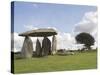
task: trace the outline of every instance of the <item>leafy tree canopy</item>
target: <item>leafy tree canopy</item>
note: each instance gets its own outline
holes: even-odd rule
[[[94,40],[93,36],[88,33],[83,33],[85,32],[78,34],[75,38],[77,42],[77,43],[84,44],[84,45],[87,49],[91,49],[91,45],[94,45],[95,40]]]

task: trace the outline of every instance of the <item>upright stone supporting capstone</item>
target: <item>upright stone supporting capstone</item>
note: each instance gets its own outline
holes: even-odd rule
[[[48,55],[51,55],[51,41],[47,38],[48,50]]]
[[[37,38],[36,45],[36,56],[39,56],[37,57],[41,56],[41,54],[42,50],[40,42]]]
[[[31,58],[33,53],[33,44],[31,39],[27,36],[26,35],[23,45],[21,52],[22,59],[23,58]]]
[[[57,36],[53,35],[52,40],[52,55],[56,54],[56,49],[57,51],[56,46],[57,48],[57,42],[56,37]]]
[[[46,37],[45,36],[42,42],[42,56],[48,56],[46,55],[50,54],[51,48],[51,44],[50,40]]]

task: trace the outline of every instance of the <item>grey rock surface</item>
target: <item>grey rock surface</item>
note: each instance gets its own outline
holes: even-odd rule
[[[33,44],[31,39],[27,36],[26,35],[23,45],[21,52],[22,59],[23,58],[31,58],[33,53]]]
[[[42,49],[41,46],[40,42],[37,38],[36,45],[36,56],[41,56]]]
[[[50,53],[51,49],[51,44],[50,40],[46,37],[45,36],[42,42],[42,55],[45,56],[46,56]]]
[[[55,34],[52,38],[52,53],[53,55],[56,54],[57,40]]]

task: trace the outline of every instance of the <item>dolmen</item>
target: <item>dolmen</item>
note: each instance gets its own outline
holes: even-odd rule
[[[25,37],[22,49],[21,50],[21,54],[22,58],[31,58],[33,55],[33,50],[34,48],[33,47],[34,43],[33,45],[32,41],[30,37],[34,37],[32,38],[37,37],[44,37],[42,41],[42,45],[39,40],[38,38],[36,42],[35,53],[37,57],[40,57],[45,56],[52,55],[56,54],[57,50],[56,52],[57,42],[55,34],[56,36],[57,34],[56,30],[55,30],[51,28],[39,28],[41,29],[37,29],[25,32],[19,34],[19,36],[21,36]],[[52,41],[50,41],[48,37],[51,36],[52,36]]]

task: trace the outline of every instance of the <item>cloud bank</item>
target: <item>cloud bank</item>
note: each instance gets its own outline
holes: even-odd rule
[[[91,12],[85,13],[85,14],[81,21],[75,25],[75,27],[74,31],[77,32],[83,32],[92,33],[96,32],[97,28],[97,24],[98,26],[97,21],[97,11],[95,12]]]

